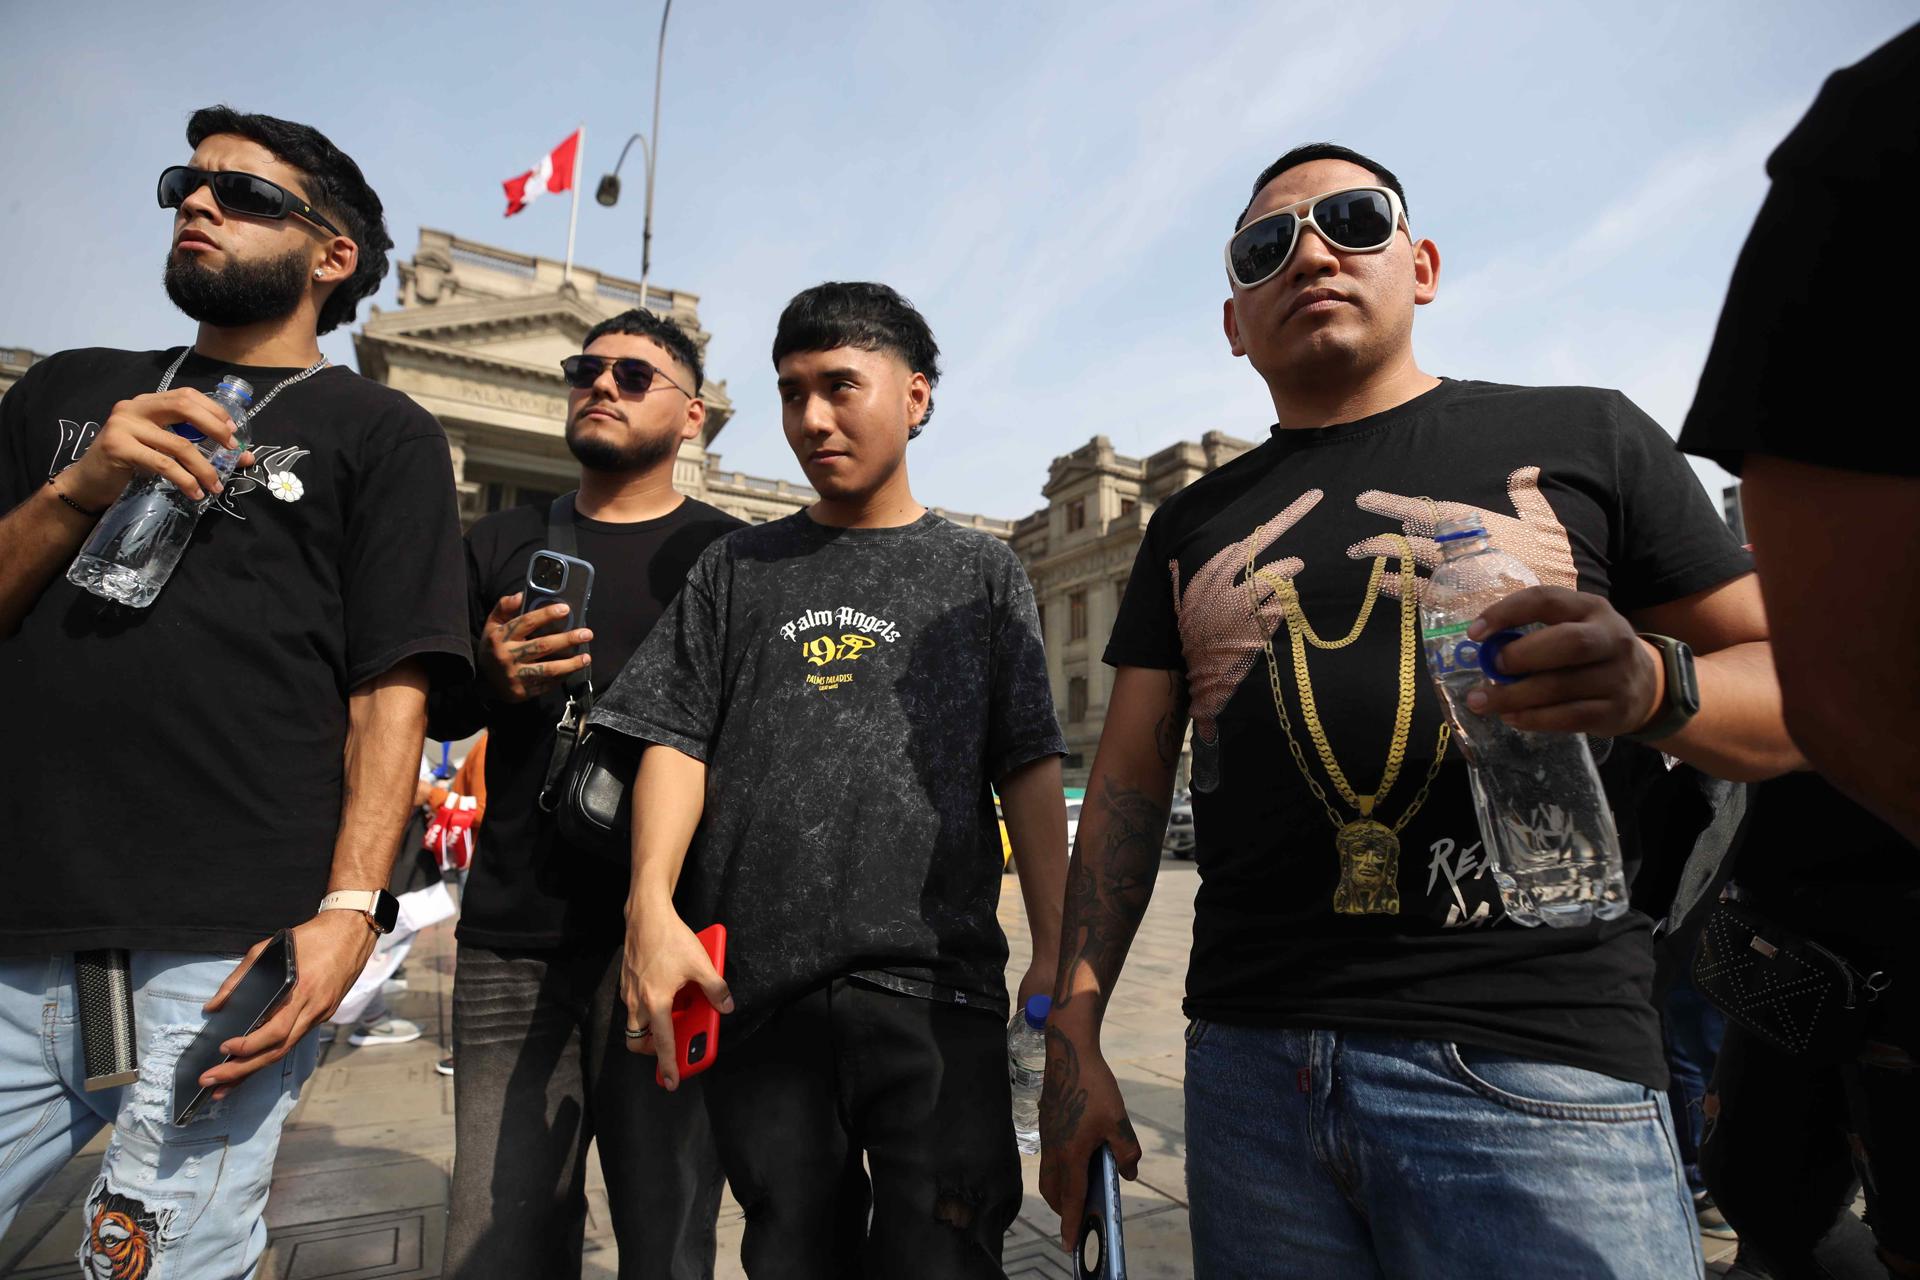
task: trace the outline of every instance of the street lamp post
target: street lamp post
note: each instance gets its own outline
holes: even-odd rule
[[[631,136],[623,149],[613,171],[603,176],[596,191],[596,199],[601,205],[611,207],[617,203],[620,190],[618,174],[629,150],[635,141],[641,142],[645,167],[645,208],[643,228],[643,254],[641,284],[641,306],[651,309],[648,291],[655,168],[657,156],[665,37],[672,0],[665,0],[658,43],[651,137],[636,133]]]

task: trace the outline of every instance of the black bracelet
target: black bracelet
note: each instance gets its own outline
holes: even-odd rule
[[[49,477],[47,483],[60,501],[73,510],[91,519],[97,519],[105,514],[105,509],[97,510],[91,510],[81,506],[67,495],[60,491],[55,486],[56,477]]]

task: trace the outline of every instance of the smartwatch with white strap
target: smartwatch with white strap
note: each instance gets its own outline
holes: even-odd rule
[[[397,922],[399,907],[397,899],[384,889],[369,891],[338,891],[325,895],[317,909],[322,912],[333,910],[351,910],[364,915],[375,931],[381,934],[391,933]]]

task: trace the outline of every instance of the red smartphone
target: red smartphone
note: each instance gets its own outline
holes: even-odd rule
[[[717,1056],[721,1016],[698,985],[689,984],[676,995],[672,1007],[671,1019],[678,1058],[678,1074],[682,1081],[711,1067]],[[714,924],[696,934],[718,975],[725,977],[726,929],[723,924]],[[656,1064],[656,1082],[664,1086],[664,1075]]]

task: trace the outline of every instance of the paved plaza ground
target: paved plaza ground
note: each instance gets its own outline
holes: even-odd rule
[[[454,950],[450,923],[424,933],[406,964],[411,988],[393,1001],[396,1012],[421,1023],[427,1035],[411,1045],[353,1048],[343,1039],[326,1048],[285,1133],[268,1210],[271,1241],[260,1280],[424,1280],[441,1275],[447,1192],[454,1145],[452,1081],[433,1071],[449,1035]],[[1130,1274],[1135,1280],[1177,1280],[1191,1276],[1183,1160],[1183,1020],[1179,1011],[1198,878],[1191,863],[1168,860],[1107,1018],[1104,1049],[1124,1091],[1144,1152],[1138,1182],[1126,1184],[1123,1215]],[[45,1280],[75,1276],[74,1252],[82,1231],[79,1208],[106,1142],[103,1135],[29,1203],[0,1244],[0,1276]],[[1008,1237],[1005,1266],[1013,1280],[1065,1280],[1074,1274],[1054,1241],[1057,1222],[1037,1193],[1038,1156],[1024,1159],[1026,1205]],[[617,1257],[596,1160],[589,1175],[590,1214],[584,1275],[592,1280],[613,1280]],[[720,1219],[720,1280],[745,1276],[737,1260],[744,1218],[729,1197]],[[1020,896],[1009,878],[999,911],[1013,947],[1010,974],[1024,973],[1027,958]],[[1708,1241],[1707,1257],[1723,1266],[1733,1250],[1726,1242]]]

